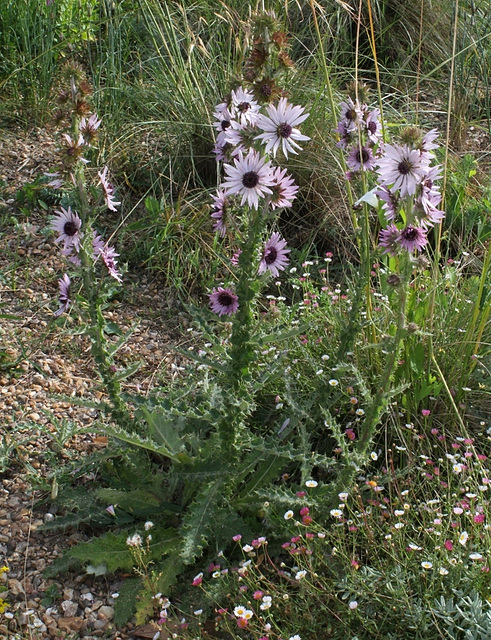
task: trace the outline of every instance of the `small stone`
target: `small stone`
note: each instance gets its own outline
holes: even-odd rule
[[[64,612],[66,617],[75,617],[78,609],[78,603],[68,600],[66,600],[61,603],[61,607]]]
[[[68,631],[72,631],[76,632],[80,631],[84,623],[83,618],[79,617],[63,617],[58,619],[57,623],[59,628]]]
[[[16,579],[13,578],[8,580],[8,586],[9,590],[12,594],[13,595],[17,595],[24,594],[24,589],[20,581]]]
[[[101,618],[106,618],[104,619],[111,620],[114,616],[114,608],[109,606],[101,606],[98,612],[98,616]]]
[[[99,620],[95,620],[93,624],[93,628],[96,630],[100,630],[104,629],[107,625],[107,620],[103,619],[97,619]]]

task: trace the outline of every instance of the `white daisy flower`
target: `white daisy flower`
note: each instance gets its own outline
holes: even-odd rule
[[[294,106],[288,103],[286,98],[281,98],[277,106],[271,105],[266,108],[268,116],[260,114],[257,119],[257,126],[265,132],[255,138],[266,143],[265,153],[271,152],[274,158],[280,146],[286,159],[289,153],[297,154],[296,149],[302,150],[296,141],[307,141],[311,139],[300,132],[297,126],[307,119],[309,115],[304,113],[304,108],[300,106]]]
[[[226,176],[222,187],[225,194],[230,195],[237,194],[242,195],[241,205],[247,204],[251,207],[258,208],[259,198],[265,197],[266,194],[272,195],[272,191],[269,187],[274,184],[274,179],[273,170],[269,161],[261,157],[256,151],[251,150],[245,158],[239,151],[238,157],[234,159],[234,165],[226,164],[224,166]]]

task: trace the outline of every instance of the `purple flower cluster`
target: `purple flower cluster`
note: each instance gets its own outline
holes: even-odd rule
[[[68,206],[68,208],[60,207],[60,211],[56,211],[56,216],[49,227],[59,235],[54,242],[62,244],[61,253],[73,264],[79,267],[82,263],[80,252],[84,249],[94,263],[99,260],[104,264],[110,276],[122,283],[122,278],[117,266],[117,259],[119,255],[112,246],[108,245],[95,231],[91,231],[92,241],[89,248],[86,243],[82,246],[84,235],[82,231],[82,221],[78,214]],[[59,281],[59,291],[60,308],[55,312],[55,316],[59,316],[67,310],[71,302],[70,293],[71,280],[66,273]],[[107,181],[107,167],[99,175],[107,206],[116,212],[115,205],[121,204],[111,199],[114,189]]]
[[[341,117],[338,123],[337,131],[339,138],[337,146],[348,151],[348,156],[346,162],[350,170],[347,177],[352,178],[352,172],[367,171],[373,170],[376,165],[376,158],[380,152],[382,140],[382,129],[380,121],[380,113],[379,109],[370,110],[366,104],[361,104],[348,98],[340,106]]]
[[[263,114],[261,105],[256,101],[252,92],[240,87],[231,92],[229,100],[217,105],[214,112],[214,126],[217,132],[215,151],[217,161],[224,160],[224,181],[214,196],[211,216],[214,221],[213,231],[225,237],[230,227],[232,207],[245,205],[258,211],[260,199],[267,198],[271,210],[292,206],[298,190],[287,170],[273,164],[270,155],[275,159],[279,154],[287,160],[289,154],[296,154],[301,149],[299,142],[311,139],[301,133],[298,126],[309,117],[303,107],[290,104],[285,97],[280,98],[276,105],[268,104]],[[273,233],[264,245],[258,268],[258,275],[268,271],[276,277],[288,262],[286,243],[278,233]],[[211,310],[220,315],[232,315],[239,307],[238,297],[230,288],[219,288],[209,294]],[[234,259],[232,264],[236,265],[238,261]]]
[[[427,229],[442,221],[445,214],[439,208],[442,198],[436,181],[440,178],[441,166],[431,164],[435,157],[434,151],[439,146],[434,142],[438,135],[437,130],[433,129],[423,136],[415,129],[409,129],[402,145],[386,145],[383,140],[379,109],[369,110],[368,106],[348,98],[340,106],[341,117],[337,129],[339,139],[337,146],[348,151],[346,162],[350,170],[347,175],[348,180],[361,171],[371,171],[377,175],[378,186],[371,191],[382,203],[382,207],[388,226],[380,232],[379,243],[385,254],[396,255],[401,251],[413,252],[422,250],[427,243]]]
[[[440,177],[441,169],[439,165],[430,166],[435,157],[433,150],[439,146],[434,142],[438,134],[435,128],[420,139],[401,145],[387,145],[384,150],[384,154],[377,164],[379,184],[376,194],[383,202],[383,208],[388,227],[380,232],[380,245],[385,253],[395,255],[402,250],[410,252],[422,250],[427,243],[427,230],[442,220],[445,214],[439,207],[442,197],[436,182]],[[400,218],[401,209],[405,212],[403,227],[396,225]]]

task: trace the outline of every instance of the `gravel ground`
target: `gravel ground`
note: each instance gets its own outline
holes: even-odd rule
[[[57,307],[57,280],[65,270],[51,234],[46,234],[46,212],[34,210],[28,219],[16,208],[15,193],[22,184],[32,182],[39,173],[48,170],[55,147],[48,131],[38,130],[29,134],[0,132],[0,177],[4,186],[0,196],[0,313],[10,317],[2,317],[0,327],[0,352],[5,351],[7,359],[0,363],[0,515],[0,565],[9,569],[0,574],[0,584],[8,590],[0,594],[9,606],[0,616],[0,639],[97,638],[153,638],[155,629],[148,625],[136,629],[130,624],[123,630],[116,630],[112,622],[119,578],[113,576],[63,575],[54,580],[43,578],[43,570],[67,548],[88,538],[80,530],[63,533],[40,531],[41,524],[53,518],[56,508],[49,498],[49,477],[54,458],[53,441],[57,421],[67,421],[80,431],[68,439],[56,460],[61,465],[65,459],[84,456],[107,445],[105,435],[97,431],[93,411],[71,403],[69,397],[101,399],[104,392],[97,390],[89,343],[81,336],[73,335],[76,321],[67,315],[64,326],[53,325],[53,313]],[[107,316],[123,329],[136,326],[134,333],[117,355],[122,366],[141,359],[143,366],[127,385],[144,393],[156,382],[156,375],[176,376],[180,362],[172,350],[177,341],[181,343],[188,322],[184,314],[176,313],[176,301],[165,295],[159,281],[128,275],[125,279],[124,301],[115,303]],[[52,595],[52,602],[45,601],[47,593]],[[15,367],[6,366],[8,362],[17,362]]]

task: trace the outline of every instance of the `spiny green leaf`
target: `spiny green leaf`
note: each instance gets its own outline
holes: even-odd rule
[[[182,529],[182,540],[181,557],[184,564],[191,564],[198,555],[201,555],[203,549],[206,545],[207,537],[214,528],[214,520],[222,502],[221,497],[222,497],[223,479],[219,479],[202,488],[192,505],[188,508],[188,512],[184,519]]]

